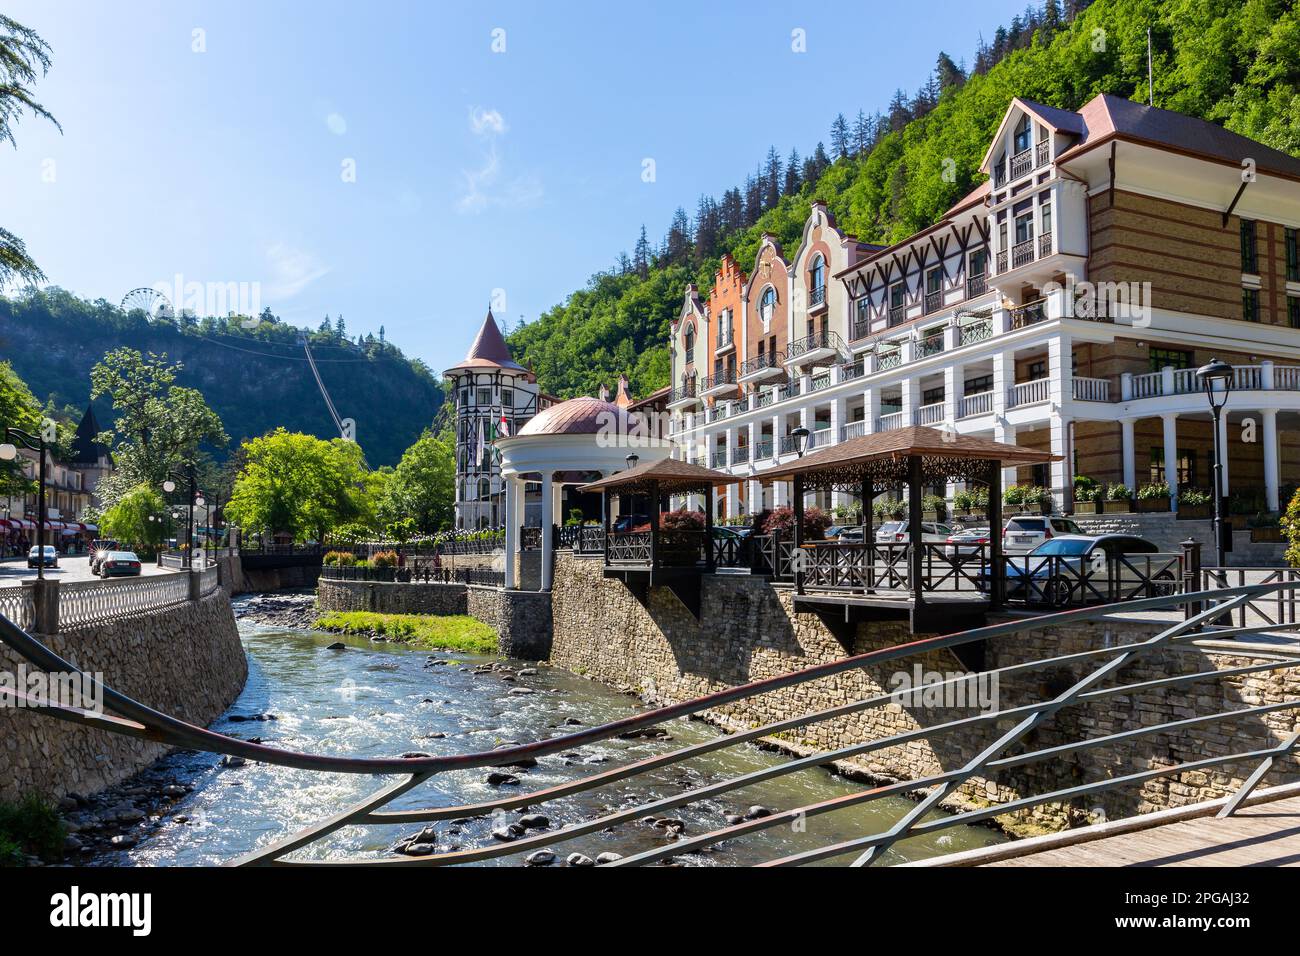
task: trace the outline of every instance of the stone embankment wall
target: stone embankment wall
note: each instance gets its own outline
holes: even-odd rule
[[[850,641],[843,643],[813,614],[794,614],[792,592],[756,577],[717,575],[703,578],[702,619],[698,621],[667,588],[651,588],[646,607],[619,581],[603,579],[601,562],[560,554],[553,592],[553,663],[617,687],[634,690],[654,704],[678,702],[764,678],[913,640],[903,622],[858,624]],[[985,806],[1122,774],[1282,740],[1296,725],[1295,711],[1197,726],[1180,732],[1136,738],[1123,745],[1074,753],[967,782],[951,802],[955,806]],[[1061,711],[1026,738],[1021,749],[1033,750],[1203,714],[1300,696],[1300,672],[1210,678],[1185,687],[1107,698]],[[707,716],[722,725],[742,730],[897,690],[900,672],[915,680],[914,666],[946,675],[967,671],[949,651],[938,651],[828,676],[717,709]],[[1099,808],[1112,817],[1219,797],[1251,772],[1253,764],[1191,772],[1084,799],[1072,806],[1039,807],[1005,823],[1021,831],[1069,826]],[[895,702],[809,725],[782,735],[779,742],[793,753],[824,752],[975,715],[981,707],[931,706]],[[988,723],[855,756],[843,768],[876,780],[914,780],[963,765],[995,739],[993,726]],[[1159,627],[1148,620],[1029,630],[985,644],[985,669],[1148,638]],[[1221,670],[1264,660],[1268,652],[1184,646],[1157,653],[1123,671],[1126,682],[1157,679],[1174,674]],[[1001,710],[1041,700],[1068,687],[1085,672],[1081,665],[1036,670],[1001,682],[995,698]],[[1269,783],[1300,779],[1300,768],[1294,758],[1280,762]]]
[[[320,611],[366,611],[401,614],[468,615],[498,630],[498,649],[504,656],[528,660],[543,660],[549,656],[551,643],[551,594],[458,583],[402,583],[351,581],[320,579],[317,590],[317,604]]]
[[[249,670],[225,590],[219,589],[208,597],[156,611],[126,616],[106,624],[82,627],[40,638],[54,652],[90,674],[99,673],[108,686],[162,712],[199,726],[206,726],[230,706],[242,690]],[[89,794],[121,782],[168,752],[167,746],[66,723],[19,708],[0,708],[0,800],[16,800],[33,791],[57,798],[68,793]],[[8,647],[0,645],[0,670],[17,674],[20,660]]]

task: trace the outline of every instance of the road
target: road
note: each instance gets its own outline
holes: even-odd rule
[[[58,568],[46,568],[45,573],[47,578],[66,582],[98,580],[90,573],[88,556],[60,557]],[[0,561],[0,587],[19,587],[22,580],[35,579],[37,574],[36,570],[27,568],[25,559]],[[153,562],[142,562],[142,574],[149,575],[169,573],[176,573],[169,569],[157,567]]]

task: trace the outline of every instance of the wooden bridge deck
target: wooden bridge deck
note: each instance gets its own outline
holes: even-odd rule
[[[1286,800],[1244,808],[1229,818],[1205,817],[1006,860],[985,864],[991,866],[1085,866],[1089,867],[1168,866],[1300,866],[1300,796]]]

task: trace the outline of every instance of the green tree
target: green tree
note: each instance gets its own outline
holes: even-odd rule
[[[339,439],[324,441],[313,436],[279,429],[243,444],[240,453],[244,463],[235,482],[229,505],[225,509],[228,520],[248,530],[290,534],[297,539],[313,537],[321,541],[333,530],[347,523],[372,523],[374,511],[368,492],[368,476],[359,445]]]
[[[15,373],[8,362],[0,362],[0,433],[4,427],[16,427],[33,434],[40,426],[39,404],[24,381]],[[23,476],[20,461],[10,462],[0,461],[0,493],[7,496],[21,494],[31,489],[32,483]]]
[[[432,534],[450,526],[453,518],[455,469],[454,446],[436,437],[432,430],[427,430],[416,443],[408,449],[388,479],[378,506],[378,518],[388,529],[407,519],[413,520],[413,529],[426,534]],[[390,535],[399,540],[403,540],[395,534]]]
[[[170,471],[184,465],[199,465],[204,459],[203,445],[224,447],[229,441],[219,416],[208,406],[200,391],[174,384],[182,364],[168,364],[166,355],[144,354],[134,349],[119,348],[109,352],[91,371],[92,399],[107,395],[113,401],[114,425],[100,440],[113,445],[116,472],[101,482],[98,492],[108,508],[139,483],[160,486]]]
[[[147,552],[155,552],[161,543],[165,523],[159,519],[164,515],[167,505],[160,493],[149,485],[142,483],[128,490],[115,505],[105,511],[100,520],[101,529],[105,535]]]
[[[51,63],[49,46],[36,32],[0,13],[0,142],[7,141],[16,148],[14,126],[17,119],[27,112],[49,121],[62,131],[53,115],[34,98],[31,84],[47,73]],[[30,256],[20,238],[0,226],[0,289],[15,277],[33,285],[46,277]]]

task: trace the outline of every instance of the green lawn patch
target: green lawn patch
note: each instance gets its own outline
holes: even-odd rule
[[[471,617],[463,615],[437,616],[364,612],[326,612],[317,619],[317,628],[339,633],[369,636],[375,635],[425,648],[454,650],[477,654],[496,654],[498,650],[498,636],[493,628]]]

